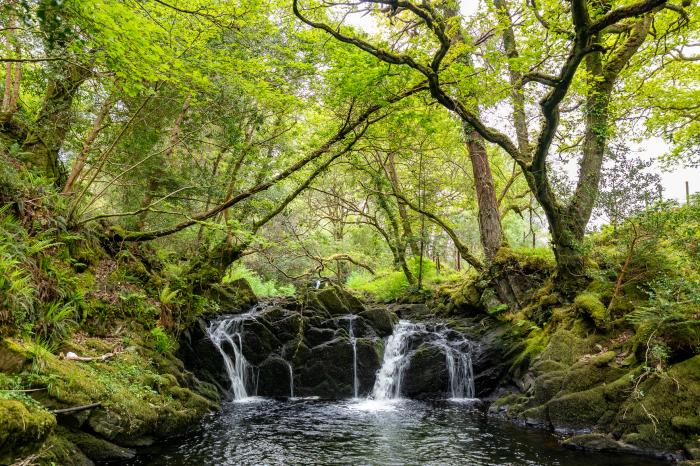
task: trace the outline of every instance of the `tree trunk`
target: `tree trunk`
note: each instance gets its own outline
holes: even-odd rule
[[[488,262],[493,260],[503,241],[499,212],[493,178],[483,138],[464,121],[463,128],[471,161],[477,198],[480,233],[481,242]]]
[[[413,233],[405,202],[401,198],[401,192],[399,180],[395,164],[395,156],[393,152],[388,154],[386,166],[385,166],[394,194],[398,194],[397,199],[398,212],[402,227],[405,240],[406,241],[413,256],[418,256],[420,252],[420,249]]]
[[[42,106],[27,136],[22,145],[22,151],[25,155],[24,160],[60,185],[63,176],[59,159],[59,152],[62,146],[71,122],[71,109],[73,100],[81,84],[90,76],[91,72],[89,68],[69,61],[61,61],[59,67],[54,72],[48,83]]]
[[[104,120],[114,102],[112,94],[105,99],[100,108],[93,123],[92,127],[83,144],[81,151],[76,158],[61,194],[70,194],[76,181],[81,174],[84,167],[93,144],[97,136],[102,129]]]

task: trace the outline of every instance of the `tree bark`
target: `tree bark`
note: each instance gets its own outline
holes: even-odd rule
[[[91,74],[90,68],[67,61],[61,61],[48,83],[42,106],[27,136],[22,145],[22,152],[26,154],[24,160],[60,186],[63,175],[59,158],[59,153],[71,123],[71,109],[74,98],[80,86]]]
[[[488,262],[492,261],[503,242],[503,238],[493,177],[489,163],[484,140],[467,122],[463,122],[463,127],[471,162],[477,198],[480,233],[481,242]]]

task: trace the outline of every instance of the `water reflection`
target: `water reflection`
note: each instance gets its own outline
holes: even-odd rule
[[[544,432],[524,429],[486,417],[478,402],[456,402],[426,403],[409,400],[361,400],[334,402],[303,399],[284,401],[256,399],[257,403],[227,403],[220,414],[211,417],[186,438],[175,440],[146,452],[132,465],[214,465],[303,464],[442,465],[533,465],[600,466],[647,466],[663,464],[649,459],[631,456],[591,454],[566,450],[560,447],[555,438]]]

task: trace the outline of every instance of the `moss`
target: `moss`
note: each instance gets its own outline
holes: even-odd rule
[[[17,400],[0,399],[0,448],[0,464],[8,464],[19,458],[29,455],[40,447],[56,425],[56,420],[53,415],[44,409],[29,405]]]
[[[541,360],[551,360],[559,362],[566,365],[573,365],[580,357],[589,352],[591,346],[590,342],[565,329],[557,329],[551,336],[548,343],[541,356]]]
[[[110,442],[85,432],[66,429],[62,428],[58,432],[61,436],[75,445],[90,459],[96,461],[112,461],[132,459],[135,455],[134,451],[127,448],[121,447]]]
[[[595,425],[608,409],[608,403],[604,395],[604,387],[600,385],[591,389],[579,392],[565,394],[557,397],[549,401],[546,405],[550,421],[553,427],[558,430],[581,429],[590,428]]]
[[[604,330],[608,328],[609,322],[609,316],[606,306],[602,303],[599,295],[591,292],[585,292],[576,296],[574,300],[574,308],[583,315],[591,319],[597,328]]]
[[[638,398],[631,398],[625,402],[621,408],[621,413],[616,420],[618,429],[629,442],[641,447],[657,449],[669,449],[680,448],[697,434],[696,430],[700,416],[700,354],[694,357],[670,367],[667,373],[653,374],[639,385],[640,392],[645,396]]]
[[[70,466],[93,466],[94,464],[76,445],[63,436],[55,433],[50,435],[41,449],[38,453],[38,458],[39,464]]]

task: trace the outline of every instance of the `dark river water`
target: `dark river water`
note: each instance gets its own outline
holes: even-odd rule
[[[408,400],[381,402],[360,400],[335,402],[303,399],[284,401],[252,399],[244,402],[226,403],[220,413],[205,420],[198,429],[186,436],[155,447],[142,453],[132,465],[316,465],[339,464],[366,465],[551,465],[574,466],[647,466],[665,464],[644,457],[589,453],[564,449],[558,445],[557,439],[547,432],[523,428],[487,417],[476,403],[450,401],[431,403]]]

